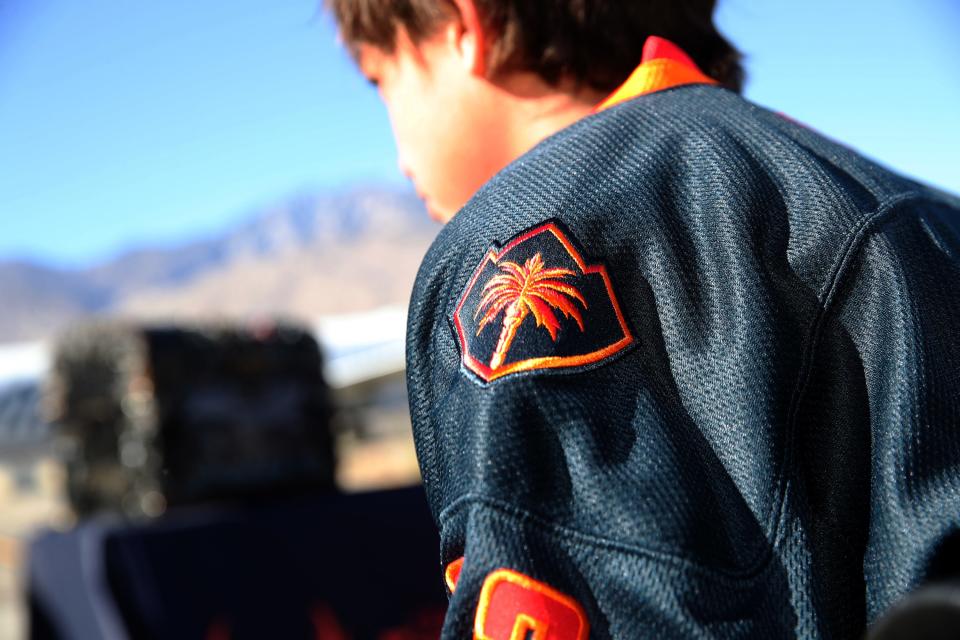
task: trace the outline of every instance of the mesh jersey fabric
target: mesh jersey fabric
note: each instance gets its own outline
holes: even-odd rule
[[[443,229],[423,260],[413,291],[408,319],[407,382],[416,446],[430,507],[441,531],[441,564],[466,556],[447,616],[443,638],[471,638],[479,590],[489,572],[505,566],[546,583],[580,602],[590,622],[590,638],[701,637],[854,637],[899,597],[935,572],[960,523],[960,200],[901,176],[724,88],[691,84],[644,95],[583,119],[539,144],[491,179]],[[635,343],[592,366],[516,372],[486,383],[464,367],[452,317],[483,255],[549,219],[563,226],[589,262],[605,265]]]

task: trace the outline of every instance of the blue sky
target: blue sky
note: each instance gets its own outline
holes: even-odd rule
[[[257,208],[301,191],[375,181],[402,184],[387,120],[374,92],[355,72],[313,0],[0,0],[0,259],[31,258],[72,266],[98,260],[136,244],[176,241],[220,228]],[[749,98],[782,111],[908,174],[960,193],[960,10],[955,0],[804,0],[720,0],[719,24],[747,55]]]

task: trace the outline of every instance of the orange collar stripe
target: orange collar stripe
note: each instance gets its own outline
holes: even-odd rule
[[[661,38],[651,35],[644,47],[644,59],[627,80],[607,98],[594,108],[595,113],[638,96],[685,84],[718,84],[717,81],[705,75],[680,48]]]

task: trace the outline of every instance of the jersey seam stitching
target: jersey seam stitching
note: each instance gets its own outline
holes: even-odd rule
[[[795,459],[794,455],[796,427],[800,403],[808,388],[812,371],[812,366],[825,320],[832,308],[839,286],[866,240],[896,207],[905,202],[922,199],[924,195],[916,193],[902,193],[884,200],[872,213],[865,216],[851,232],[831,271],[832,275],[820,292],[821,302],[816,316],[810,326],[804,352],[802,356],[800,374],[791,397],[787,429],[778,490],[778,502],[773,513],[771,538],[774,548],[779,547],[782,542],[786,514],[785,505],[791,484],[792,470]]]
[[[600,535],[589,533],[554,522],[540,515],[504,501],[486,496],[471,494],[465,494],[443,509],[438,518],[441,523],[454,512],[471,505],[483,505],[507,515],[524,520],[529,520],[550,531],[552,535],[562,534],[564,538],[576,538],[592,546],[611,551],[619,551],[645,557],[664,563],[705,574],[715,579],[739,583],[749,582],[757,579],[768,569],[774,556],[771,546],[767,545],[752,564],[739,571],[728,571],[690,560],[678,554],[617,541]]]

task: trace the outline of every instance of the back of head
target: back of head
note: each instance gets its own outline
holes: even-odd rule
[[[640,61],[643,46],[648,36],[657,35],[674,42],[687,52],[704,72],[727,88],[740,92],[744,79],[741,55],[718,31],[713,21],[716,0],[645,0],[638,2],[614,0],[475,0],[477,11],[492,39],[488,68],[490,73],[531,70],[553,86],[567,79],[597,91],[612,92],[627,78]],[[458,10],[453,0],[326,0],[336,19],[345,42],[352,48],[367,43],[391,53],[395,45],[398,27],[404,27],[415,43],[429,36]]]

